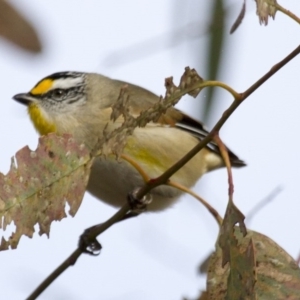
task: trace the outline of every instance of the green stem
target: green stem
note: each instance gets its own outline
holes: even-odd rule
[[[275,6],[277,10],[288,16],[299,24],[300,24],[300,18],[298,17],[290,11],[286,9],[277,3],[273,6]]]
[[[220,87],[226,90],[227,91],[232,95],[234,99],[240,99],[240,94],[233,89],[231,87],[224,83],[219,81],[204,81],[202,85],[202,87]]]

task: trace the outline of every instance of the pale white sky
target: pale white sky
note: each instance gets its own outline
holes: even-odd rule
[[[0,169],[5,174],[8,170],[11,156],[26,144],[35,149],[38,137],[29,121],[25,108],[10,99],[14,94],[27,91],[41,78],[57,71],[73,70],[97,72],[143,86],[158,94],[164,94],[164,78],[172,75],[177,83],[186,66],[195,67],[200,75],[205,74],[205,44],[208,38],[204,34],[209,21],[208,2],[203,0],[175,1],[132,0],[122,1],[75,1],[71,0],[46,2],[14,0],[14,4],[33,20],[45,45],[44,53],[36,57],[22,52],[0,39],[0,66],[2,82],[2,108],[0,112],[1,127],[0,138],[2,142]],[[163,300],[180,299],[184,297],[195,298],[200,289],[205,289],[205,276],[197,274],[197,267],[213,249],[218,230],[215,221],[199,203],[189,197],[184,197],[176,206],[158,214],[146,214],[113,227],[98,238],[104,248],[98,258],[82,256],[74,267],[66,271],[39,299],[107,299],[111,300],[128,299],[132,300],[149,299]],[[300,126],[299,85],[299,56],[251,96],[235,113],[221,131],[221,136],[231,149],[248,163],[248,168],[234,171],[235,193],[234,198],[237,205],[245,215],[262,199],[279,185],[283,189],[273,202],[256,214],[249,224],[249,228],[259,231],[274,239],[295,258],[300,251],[300,244],[298,240],[300,199],[299,180],[300,160],[298,156],[298,130]],[[68,218],[53,224],[50,239],[35,234],[34,239],[22,238],[18,249],[0,253],[1,275],[1,297],[8,299],[23,299],[75,249],[79,236],[85,228],[104,221],[114,213],[114,209],[86,195],[82,205],[75,218]],[[270,21],[268,27],[260,26],[256,17],[254,1],[248,1],[248,8],[244,21],[235,34],[229,37],[224,53],[226,61],[219,77],[238,91],[242,92],[297,46],[300,27],[294,22],[278,12],[275,22]],[[225,169],[206,175],[194,188],[223,215],[227,202],[227,179]],[[170,32],[190,22],[199,22],[200,39],[188,39],[185,43],[177,44],[170,37]],[[230,96],[224,92],[218,92],[219,100],[215,117],[207,124],[211,127],[231,101]],[[180,107],[196,117],[200,114],[192,106],[206,96],[204,91],[197,100],[187,97],[180,102]],[[227,1],[230,12],[226,26],[227,33],[239,11],[242,1]],[[299,16],[300,5],[298,1],[287,0],[283,4]]]

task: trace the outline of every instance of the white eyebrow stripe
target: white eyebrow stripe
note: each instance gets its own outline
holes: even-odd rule
[[[49,89],[51,90],[59,88],[60,89],[68,89],[82,84],[83,82],[83,78],[81,77],[66,77],[68,78],[63,78],[54,80],[51,88]]]

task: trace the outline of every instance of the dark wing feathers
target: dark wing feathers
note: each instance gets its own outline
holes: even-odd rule
[[[207,136],[208,132],[208,131],[204,126],[203,124],[184,114],[183,113],[182,118],[179,122],[177,122],[175,126],[179,128],[188,132],[200,140],[201,140]],[[241,160],[226,146],[232,166],[237,167],[241,167],[246,165],[244,161]],[[221,155],[220,152],[219,148],[216,143],[212,142],[208,143],[207,146],[209,149],[218,154]]]

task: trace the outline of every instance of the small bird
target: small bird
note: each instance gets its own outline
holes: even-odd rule
[[[151,92],[138,86],[106,77],[95,73],[73,72],[59,72],[46,77],[38,82],[29,92],[15,95],[13,99],[27,106],[29,115],[37,131],[42,135],[54,132],[59,135],[67,133],[72,135],[79,143],[83,143],[91,150],[103,135],[104,128],[109,124],[109,130],[119,127],[125,119],[120,116],[114,123],[110,122],[112,107],[117,100],[121,89],[124,85],[128,85],[130,113],[135,116],[159,101],[159,97]],[[135,128],[134,133],[127,138],[123,153],[138,164],[150,178],[156,178],[180,159],[202,139],[208,134],[203,125],[175,108],[170,107],[157,123],[151,122],[144,127]],[[114,155],[105,157],[99,157],[94,161],[87,188],[90,193],[99,199],[113,206],[120,206],[125,203],[128,193],[144,184],[142,177],[132,165],[123,159],[117,160]],[[224,167],[224,163],[217,145],[211,142],[170,178],[172,180],[188,188],[194,185],[199,178],[207,172]],[[173,187],[164,185],[155,188],[150,192],[153,200],[148,207],[148,211],[160,211],[170,206],[179,196],[181,192]],[[237,167],[246,166],[229,148],[228,151],[232,166]]]

